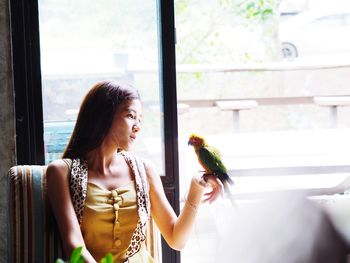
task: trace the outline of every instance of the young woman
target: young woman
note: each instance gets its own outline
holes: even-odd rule
[[[82,102],[74,130],[62,158],[51,163],[47,168],[49,198],[58,224],[65,251],[67,258],[75,247],[82,246],[83,250],[82,254],[86,262],[99,262],[101,258],[110,252],[115,262],[154,262],[145,246],[145,230],[147,222],[151,215],[164,238],[172,248],[179,250],[184,247],[195,219],[197,208],[201,201],[206,186],[209,190],[204,201],[213,201],[223,192],[223,187],[220,181],[214,176],[206,175],[205,180],[194,177],[191,182],[185,204],[179,216],[176,216],[165,195],[160,178],[148,163],[137,158],[129,152],[141,129],[142,115],[142,106],[139,94],[134,88],[128,85],[121,85],[112,81],[103,81],[93,86]]]

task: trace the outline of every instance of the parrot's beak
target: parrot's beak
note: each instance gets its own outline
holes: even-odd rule
[[[188,142],[188,146],[191,145],[192,145],[192,141],[190,139]]]

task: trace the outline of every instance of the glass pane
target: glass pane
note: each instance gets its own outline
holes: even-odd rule
[[[319,18],[318,18],[310,23],[310,25],[315,26],[321,27],[334,26],[341,26],[343,23],[343,16],[342,14],[338,14],[336,15],[327,16]]]
[[[178,115],[180,163],[180,194],[182,206],[192,175],[204,169],[198,164],[193,148],[186,145],[191,133],[197,133],[205,137],[208,143],[221,151],[225,163],[235,182],[232,190],[237,198],[238,207],[248,205],[249,195],[287,189],[328,189],[348,178],[343,169],[350,170],[350,142],[347,138],[350,130],[350,87],[347,82],[350,71],[350,26],[337,27],[322,25],[322,29],[308,28],[308,24],[322,17],[337,18],[336,9],[341,10],[341,14],[346,13],[344,8],[335,6],[333,1],[295,1],[291,0],[273,1],[201,1],[179,0],[175,2],[177,38],[177,88],[179,111]],[[182,262],[216,262],[220,248],[220,241],[226,230],[225,220],[226,212],[232,210],[227,199],[220,198],[213,206],[202,205],[191,239],[182,254]],[[327,7],[321,9],[321,2]]]
[[[144,117],[142,133],[135,149],[136,153],[152,161],[162,170],[163,164],[161,143],[154,143],[160,140],[162,116],[160,112],[159,103],[158,46],[156,1],[98,1],[88,2],[84,1],[50,0],[39,0],[41,60],[43,85],[44,124],[46,155],[46,163],[60,157],[70,135],[76,118],[78,109],[83,98],[89,88],[95,83],[101,80],[108,79],[129,83],[138,89],[144,102]]]

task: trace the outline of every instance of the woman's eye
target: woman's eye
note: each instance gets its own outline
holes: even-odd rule
[[[127,116],[128,118],[135,119],[136,117],[132,114],[128,114]]]

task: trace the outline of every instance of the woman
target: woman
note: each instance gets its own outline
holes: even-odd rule
[[[62,159],[56,160],[49,165],[47,170],[48,180],[48,194],[60,231],[66,256],[70,255],[73,249],[79,246],[83,247],[82,254],[86,262],[97,262],[108,252],[112,253],[114,261],[127,262],[153,262],[145,247],[145,229],[148,218],[152,216],[164,238],[171,247],[177,250],[183,249],[194,222],[197,208],[201,201],[205,187],[212,189],[207,195],[206,200],[210,202],[216,199],[222,191],[223,187],[220,181],[213,176],[207,174],[205,180],[193,178],[188,193],[186,203],[178,218],[166,198],[160,178],[148,163],[140,160],[128,152],[141,130],[142,106],[138,92],[133,87],[126,85],[121,85],[112,81],[103,81],[93,86],[86,96],[81,105],[75,127]]]

